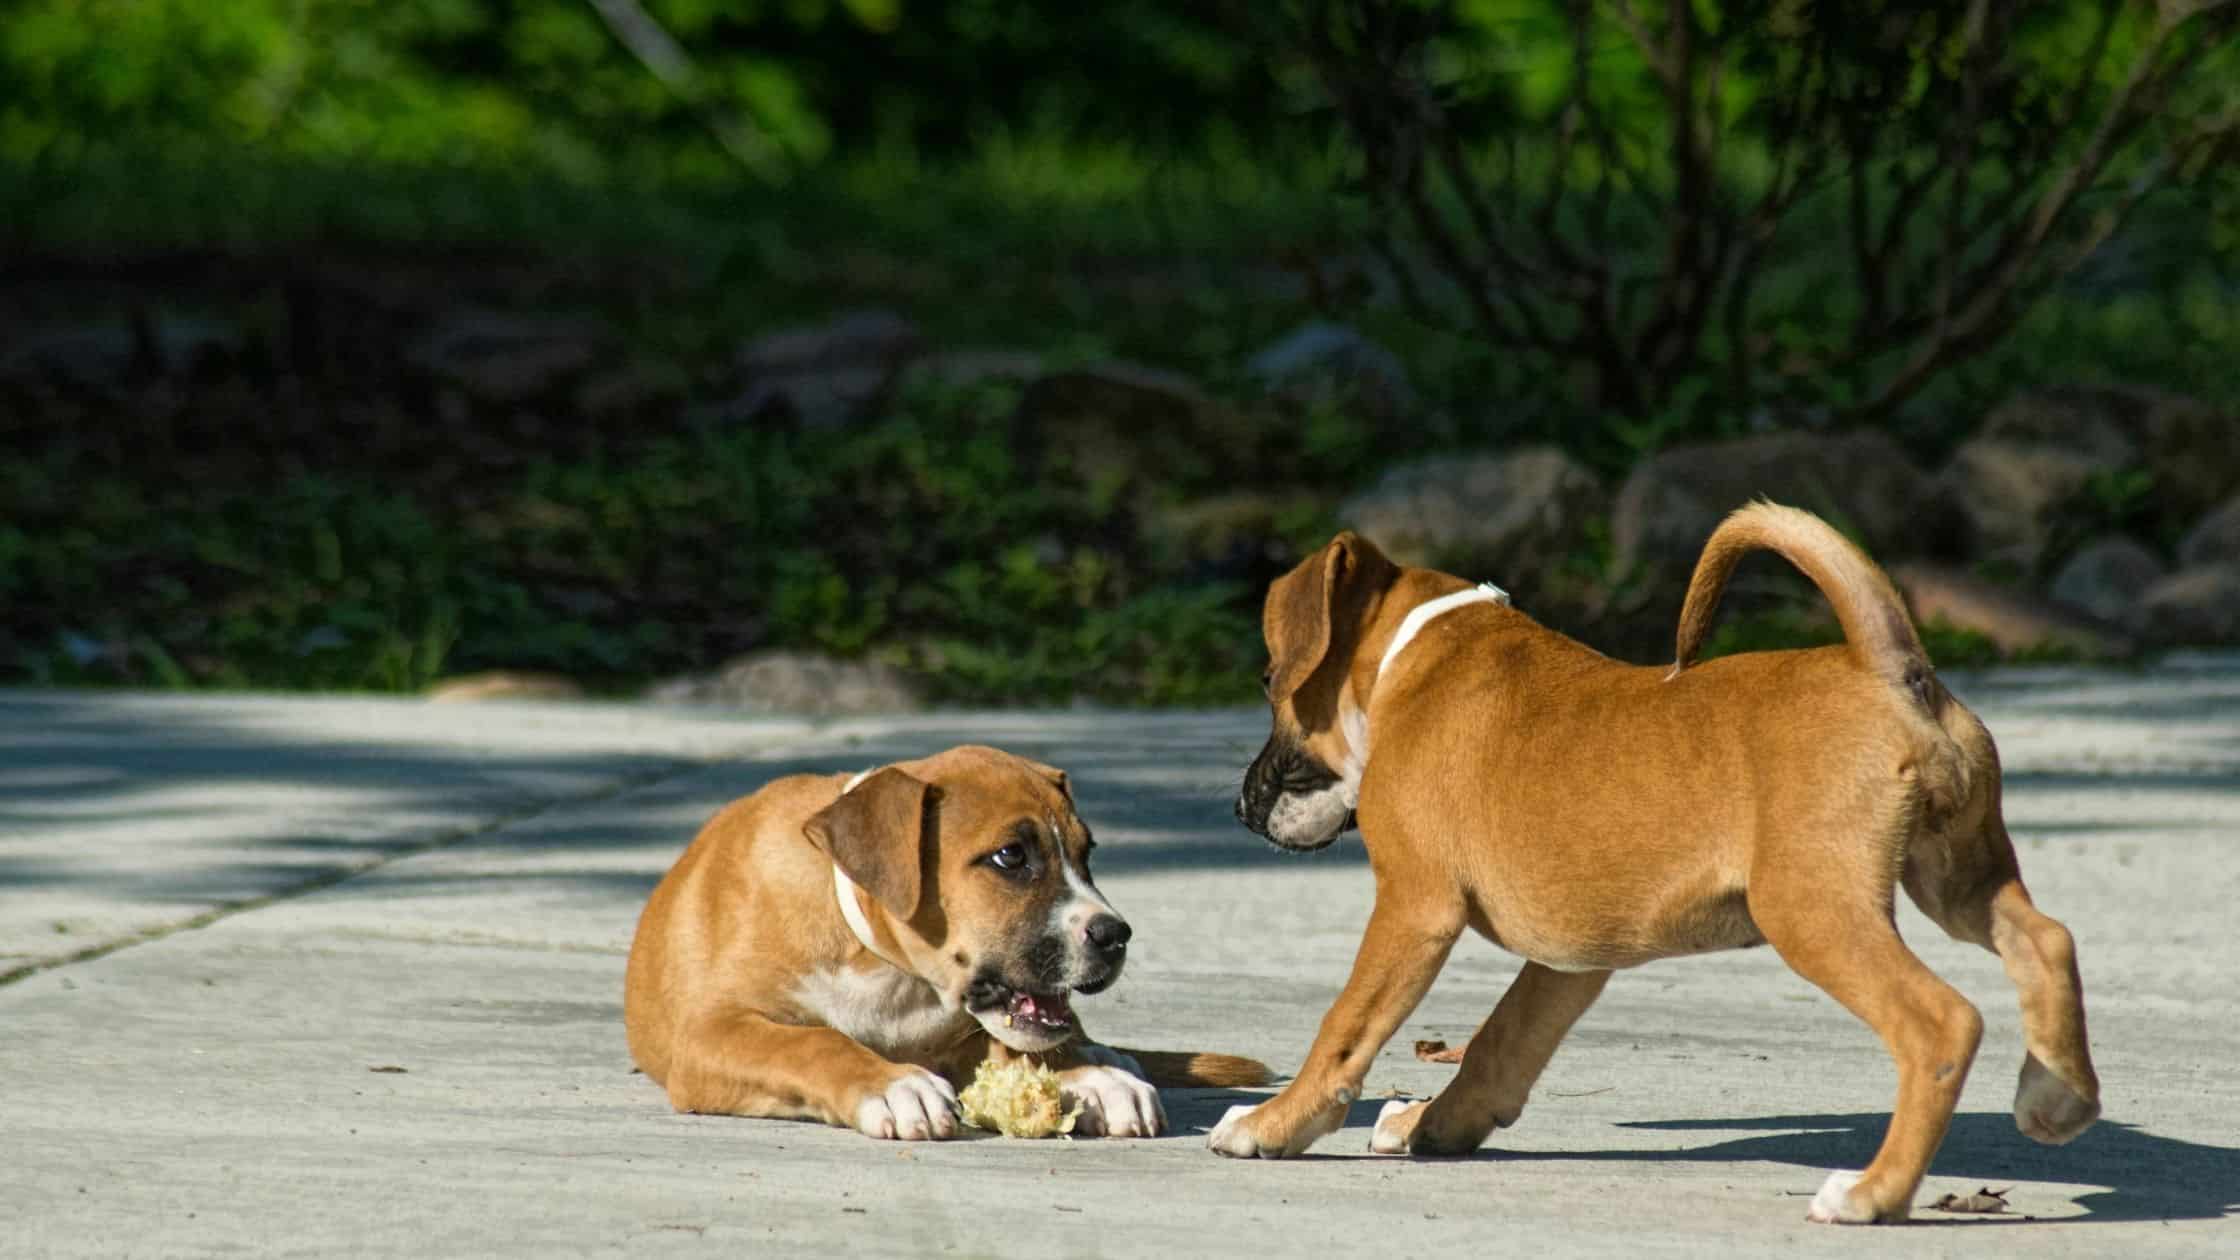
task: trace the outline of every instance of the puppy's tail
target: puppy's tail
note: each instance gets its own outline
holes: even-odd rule
[[[1274,1076],[1268,1067],[1256,1060],[1239,1056],[1206,1052],[1149,1051],[1114,1047],[1118,1052],[1134,1058],[1151,1084],[1165,1088],[1256,1086],[1269,1083]]]
[[[1936,687],[1929,659],[1902,601],[1884,572],[1855,545],[1812,513],[1760,500],[1730,513],[1709,538],[1692,577],[1678,625],[1674,677],[1691,664],[1709,631],[1718,603],[1736,564],[1746,554],[1760,548],[1778,553],[1813,581],[1832,605],[1848,643],[1861,662],[1933,712]]]

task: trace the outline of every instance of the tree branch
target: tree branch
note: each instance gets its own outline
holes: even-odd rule
[[[637,0],[586,0],[618,41],[658,80],[690,108],[722,148],[750,172],[767,179],[783,174],[781,153],[753,124],[711,101],[703,89],[703,79],[690,55]]]

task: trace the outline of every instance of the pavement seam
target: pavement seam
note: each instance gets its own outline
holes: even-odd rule
[[[535,801],[472,823],[449,828],[350,865],[324,871],[277,891],[219,904],[182,920],[143,929],[65,954],[33,960],[0,973],[0,989],[47,971],[94,961],[126,949],[159,941],[178,934],[203,929],[228,919],[325,890],[393,864],[446,849],[534,819],[555,810],[600,802],[767,750],[765,745],[754,744],[704,759],[682,760],[663,767],[630,772],[597,787]]]

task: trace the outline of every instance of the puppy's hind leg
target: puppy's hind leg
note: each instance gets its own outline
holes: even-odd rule
[[[1825,1224],[1905,1221],[1916,1189],[1946,1132],[1981,1036],[1982,1020],[1974,1006],[1928,969],[1901,941],[1892,918],[1892,872],[1871,853],[1860,853],[1847,871],[1786,863],[1788,869],[1754,873],[1748,896],[1750,910],[1763,935],[1791,968],[1830,994],[1878,1034],[1898,1068],[1898,1093],[1883,1143],[1865,1171],[1833,1173],[1814,1198],[1807,1216]]]
[[[1992,944],[2020,995],[2027,1053],[2021,1070],[2014,1105],[2015,1121],[2023,1133],[2039,1142],[2058,1144],[2072,1140],[2100,1116],[2099,1085],[2089,1052],[2081,988],[2073,940],[2065,926],[2035,909],[2019,877],[2001,886],[1992,896]]]
[[[1429,1103],[1389,1103],[1371,1139],[1372,1151],[1456,1156],[1476,1149],[1494,1129],[1515,1124],[1528,1099],[1531,1089],[1565,1035],[1603,990],[1612,972],[1562,972],[1528,961],[1469,1044],[1455,1078]]]
[[[1909,860],[1905,885],[1918,906],[1954,938],[1983,946],[1997,954],[2020,999],[2026,1053],[2013,1103],[2017,1128],[2037,1142],[2065,1144],[2091,1126],[2100,1114],[2099,1085],[2090,1054],[2074,940],[2064,925],[2037,909],[2022,882],[2008,834],[1995,811],[1969,839],[1947,841],[1940,860]]]

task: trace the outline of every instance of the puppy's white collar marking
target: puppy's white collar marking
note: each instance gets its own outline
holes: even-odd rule
[[[833,862],[833,872],[836,900],[844,919],[854,935],[869,953],[890,965],[899,966],[877,946],[870,924],[861,904],[861,888],[845,874],[838,861]],[[842,788],[841,794],[845,795],[861,784],[874,771],[866,770],[852,777]]]
[[[1505,605],[1510,603],[1509,594],[1488,581],[1474,587],[1429,600],[1409,610],[1380,661],[1378,671],[1380,677],[1398,655],[1431,620],[1445,613],[1470,604],[1484,602]]]

